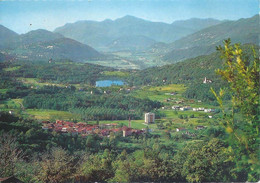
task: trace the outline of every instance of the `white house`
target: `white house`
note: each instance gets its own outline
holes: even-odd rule
[[[215,112],[215,109],[204,109],[204,112]]]
[[[153,113],[148,112],[150,113],[145,113],[145,123],[148,124],[156,122],[155,121],[155,114]]]
[[[198,111],[200,109],[196,108],[193,108],[193,111]]]
[[[176,132],[183,131],[187,130],[184,128],[176,128]]]
[[[206,109],[202,107],[200,107],[199,106],[198,111],[204,111]]]

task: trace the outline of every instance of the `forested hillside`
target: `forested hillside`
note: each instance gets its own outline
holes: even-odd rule
[[[0,46],[1,51],[7,54],[12,56],[16,59],[25,60],[36,60],[47,61],[50,59],[68,59],[79,62],[83,62],[87,60],[96,60],[104,57],[103,55],[94,49],[89,46],[68,38],[66,38],[60,34],[51,32],[46,30],[40,29],[28,32],[29,33],[19,35],[6,28],[2,26],[0,29],[0,36],[3,37],[3,45]]]
[[[129,83],[133,85],[153,85],[158,86],[167,84],[178,83],[185,83],[188,87],[185,96],[189,98],[195,98],[205,100],[215,100],[215,98],[210,91],[210,87],[218,89],[222,86],[228,85],[219,78],[215,72],[217,69],[222,67],[223,63],[218,52],[216,52],[209,55],[195,57],[175,64],[167,65],[160,67],[155,67],[146,69],[132,74],[129,79]],[[242,57],[252,60],[252,54],[253,56],[252,48],[258,50],[257,46],[250,44],[246,44],[242,47],[244,51],[243,54],[245,55]],[[203,84],[205,77],[210,80],[212,80],[212,83]]]
[[[224,39],[230,38],[235,42],[243,44],[246,43],[252,43],[258,45],[259,43],[259,15],[252,16],[254,17],[244,19],[240,19],[236,21],[227,21],[223,23],[206,28],[180,39],[168,45],[167,50],[170,52],[165,55],[164,59],[172,62],[194,57],[201,55],[205,55],[214,52],[216,46],[220,45]]]
[[[23,79],[29,78],[33,78],[41,83],[46,82],[64,84],[81,84],[79,83],[86,84],[95,84],[95,81],[102,76],[101,72],[106,71],[112,71],[116,69],[92,64],[84,63],[86,64],[80,63],[76,63],[70,60],[58,60],[56,61],[48,62],[22,61],[13,64],[14,69],[16,67],[20,69],[17,69],[2,73],[5,77],[25,78]],[[1,66],[6,67],[4,62]]]

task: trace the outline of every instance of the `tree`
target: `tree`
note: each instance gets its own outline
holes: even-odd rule
[[[5,177],[13,175],[16,171],[16,163],[17,163],[22,159],[23,151],[18,148],[18,144],[16,140],[17,139],[10,135],[5,133],[0,138],[0,177]]]
[[[201,182],[220,181],[225,182],[231,180],[230,171],[232,167],[232,163],[225,161],[228,159],[229,155],[224,143],[217,139],[214,138],[209,141],[189,143],[174,156],[174,169],[173,173],[178,181],[184,181],[185,178],[189,182]]]
[[[260,78],[259,57],[253,49],[253,57],[252,61],[245,57],[239,43],[232,46],[230,39],[224,41],[224,48],[220,46],[216,49],[221,52],[221,56],[224,60],[224,69],[218,69],[217,72],[221,77],[229,83],[229,88],[225,90],[221,89],[218,95],[213,89],[211,89],[217,100],[221,108],[224,115],[221,125],[225,127],[228,134],[229,132],[231,149],[234,155],[232,161],[236,162],[236,169],[233,171],[240,173],[247,181],[258,181],[260,174],[259,168],[260,164],[258,156],[259,152],[259,95],[260,88],[259,81]],[[223,103],[223,97],[225,92],[230,92],[232,95],[232,109],[231,113],[225,110]],[[247,177],[244,176],[245,173]]]
[[[76,167],[77,163],[75,162],[75,158],[71,156],[64,150],[60,148],[53,148],[50,153],[46,153],[42,156],[42,160],[40,162],[36,162],[36,163],[40,168],[38,173],[36,176],[39,181],[55,183],[60,182],[64,182],[69,180],[73,178],[74,174],[76,171]]]

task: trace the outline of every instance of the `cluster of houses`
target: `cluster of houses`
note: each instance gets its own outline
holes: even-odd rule
[[[211,112],[215,112],[215,109],[206,109],[203,107],[196,108],[192,108],[189,106],[180,106],[176,105],[178,106],[172,106],[172,109],[175,110],[185,111],[190,110],[197,111],[201,111],[210,113]]]
[[[145,130],[139,130],[131,128],[131,124],[129,122],[129,126],[123,126],[122,128],[118,128],[118,124],[114,123],[110,124],[94,125],[89,124],[80,122],[77,123],[59,120],[56,120],[56,123],[52,123],[48,121],[42,121],[42,129],[50,131],[54,131],[58,133],[69,133],[72,135],[77,135],[86,136],[92,134],[97,134],[100,136],[109,136],[111,132],[116,133],[122,133],[124,137],[129,136],[135,134],[139,135],[145,132]]]

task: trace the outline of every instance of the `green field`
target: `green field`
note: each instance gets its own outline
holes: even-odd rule
[[[78,120],[79,118],[80,117],[76,115],[66,111],[49,110],[45,109],[27,109],[26,112],[28,114],[34,118],[40,120],[59,120]]]
[[[17,66],[15,67],[5,68],[4,71],[13,71],[17,70],[21,68],[21,66]]]
[[[122,78],[127,77],[129,76],[129,72],[117,71],[104,71],[103,74],[105,76],[110,76]]]
[[[23,99],[12,99],[8,100],[2,101],[0,103],[0,109],[5,110],[10,110],[8,109],[12,110],[16,109],[20,109],[22,104]]]
[[[165,86],[157,87],[146,86],[139,90],[137,90],[131,93],[131,95],[136,96],[134,97],[143,98],[141,99],[147,98],[151,100],[163,102],[168,98],[172,99],[176,98],[175,99],[181,98],[181,94],[185,91],[185,85],[175,84]],[[177,92],[177,95],[171,96],[172,95],[168,94],[172,92]]]
[[[0,89],[0,93],[3,94],[7,92],[9,90],[7,89]]]
[[[131,127],[135,129],[143,129],[144,127],[144,130],[147,126],[145,123],[144,125],[144,120],[131,120]],[[127,120],[117,120],[113,121],[108,120],[104,121],[101,121],[98,123],[103,124],[113,123],[124,124],[126,126],[128,126],[129,121]],[[156,125],[154,124],[149,124],[148,127],[151,129],[155,129],[156,127]],[[94,121],[93,123],[95,123]]]

